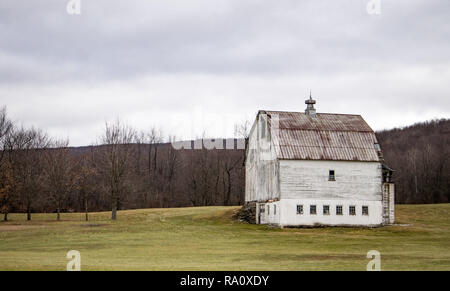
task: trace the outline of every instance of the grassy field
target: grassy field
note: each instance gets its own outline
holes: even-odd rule
[[[373,248],[381,253],[381,270],[450,270],[450,204],[435,205],[400,205],[396,207],[397,223],[405,225],[383,227],[374,229],[356,228],[282,229],[239,223],[231,218],[238,207],[210,207],[167,209],[153,209],[120,211],[116,222],[109,221],[110,213],[91,213],[89,222],[83,221],[83,214],[62,214],[63,221],[57,222],[55,214],[33,214],[32,221],[26,222],[24,214],[11,214],[9,222],[0,222],[0,270],[65,270],[67,262],[66,253],[73,249],[81,252],[81,270],[365,270],[367,262],[366,253]]]

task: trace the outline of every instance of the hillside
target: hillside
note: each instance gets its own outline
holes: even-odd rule
[[[396,184],[396,203],[443,203],[450,202],[450,166],[449,162],[450,154],[450,119],[441,119],[418,123],[407,127],[381,131],[376,134],[383,151],[386,162],[391,168],[395,169],[394,179]]]
[[[381,270],[450,270],[450,204],[434,205],[400,205],[396,207],[397,222],[403,224],[372,229],[362,228],[279,229],[260,225],[251,225],[235,221],[231,216],[239,207],[209,207],[131,210],[120,211],[116,223],[110,220],[110,212],[93,213],[89,222],[83,221],[84,217],[81,213],[62,214],[62,221],[56,223],[54,214],[35,214],[32,221],[26,221],[26,214],[11,214],[9,223],[0,222],[0,270],[66,270],[66,253],[70,250],[78,250],[81,254],[81,270],[365,270],[368,262],[366,255],[369,250],[378,250],[381,254]]]

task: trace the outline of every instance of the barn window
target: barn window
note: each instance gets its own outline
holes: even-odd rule
[[[343,207],[342,205],[338,205],[337,207],[336,205],[336,215],[343,215]]]
[[[270,205],[267,205],[267,212],[270,216]]]
[[[260,204],[260,213],[265,213],[265,208],[264,204]]]
[[[276,203],[274,206],[274,215],[276,215]]]
[[[310,205],[310,214],[312,215],[316,215],[316,209],[317,211],[316,206],[317,205]]]
[[[303,205],[297,205],[297,213],[298,215],[302,215],[303,213]]]
[[[349,214],[354,216],[355,214],[356,216],[356,207],[354,206],[349,206]]]
[[[323,215],[330,215],[330,206],[328,205],[324,205],[323,208]]]
[[[362,206],[362,215],[368,216],[369,214],[369,207],[367,206]]]
[[[335,171],[333,170],[329,170],[329,181],[335,181]]]

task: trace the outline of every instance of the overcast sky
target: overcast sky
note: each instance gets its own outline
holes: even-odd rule
[[[374,130],[406,125],[433,118],[450,117],[450,0],[381,0],[381,14],[368,13],[366,0],[317,1],[277,0],[81,0],[81,14],[68,15],[66,7],[69,0],[0,0],[0,106],[6,105],[11,118],[20,124],[42,128],[54,137],[69,137],[71,145],[86,145],[95,141],[102,132],[105,121],[112,121],[119,117],[138,129],[144,130],[154,126],[162,128],[165,134],[174,134],[180,138],[196,138],[205,132],[207,136],[233,136],[233,124],[245,119],[253,119],[258,109],[297,111],[305,111],[304,101],[311,90],[319,112],[361,114]]]

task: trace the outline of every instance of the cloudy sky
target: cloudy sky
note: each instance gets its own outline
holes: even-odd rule
[[[81,0],[81,14],[69,14],[66,7],[69,0],[0,0],[0,106],[6,105],[11,119],[26,126],[39,127],[56,137],[69,137],[73,146],[93,143],[101,133],[105,122],[119,117],[138,129],[145,130],[153,125],[180,138],[196,138],[204,133],[208,136],[232,136],[234,123],[253,118],[258,109],[304,111],[304,102],[311,89],[319,112],[361,114],[375,130],[406,125],[433,118],[450,117],[450,0],[380,0],[380,15],[376,8],[367,9],[368,0],[317,1],[276,0]]]

